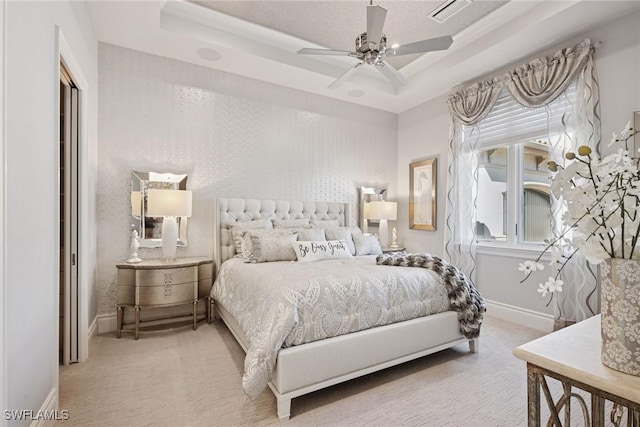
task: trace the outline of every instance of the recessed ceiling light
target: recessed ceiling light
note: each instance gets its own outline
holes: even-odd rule
[[[196,52],[198,56],[202,58],[203,59],[210,61],[216,61],[221,59],[221,57],[220,53],[215,50],[208,48],[199,48]]]
[[[346,94],[351,97],[357,98],[361,97],[365,95],[365,91],[359,89],[355,89],[350,91]]]

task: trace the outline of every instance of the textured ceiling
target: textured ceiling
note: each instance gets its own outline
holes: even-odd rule
[[[374,67],[364,67],[336,90],[328,87],[353,64],[354,58],[319,55],[300,55],[296,53],[302,47],[324,47],[351,51],[354,38],[365,28],[367,0],[349,1],[215,1],[208,4],[216,10],[185,0],[85,1],[96,35],[99,41],[182,61],[290,88],[396,113],[404,111],[448,93],[455,88],[554,46],[563,45],[607,23],[640,11],[640,1],[584,0],[515,0],[502,3],[482,0],[476,0],[445,24],[439,24],[426,16],[441,2],[380,0],[380,6],[388,9],[385,31],[390,42],[407,43],[444,34],[452,35],[455,41],[447,50],[424,54],[403,67],[396,65],[407,82],[405,86],[395,86]]]
[[[350,51],[354,49],[355,40],[358,35],[366,30],[366,7],[370,2],[361,0],[332,1],[241,1],[196,0],[192,2],[219,12],[293,36],[327,48]],[[438,23],[427,16],[444,1],[406,1],[385,0],[373,3],[388,10],[384,27],[388,46],[394,43],[403,44],[446,35],[454,35],[506,3],[508,1],[474,1],[444,23]],[[398,69],[419,57],[421,53],[386,59]]]

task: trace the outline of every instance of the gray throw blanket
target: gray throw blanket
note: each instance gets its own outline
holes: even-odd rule
[[[471,280],[462,272],[452,265],[438,257],[427,254],[411,254],[402,253],[398,254],[386,254],[376,257],[377,265],[384,265],[427,268],[437,273],[442,278],[450,300],[452,309],[457,312],[460,325],[460,331],[466,338],[470,339],[478,337],[486,306],[485,302]]]

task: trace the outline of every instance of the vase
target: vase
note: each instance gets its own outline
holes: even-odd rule
[[[640,260],[630,259],[613,259],[605,259],[600,268],[601,286],[601,329],[602,341],[601,358],[604,365],[621,372],[632,375],[640,376]]]

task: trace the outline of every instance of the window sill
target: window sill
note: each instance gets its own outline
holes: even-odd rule
[[[545,246],[541,245],[525,245],[501,244],[482,242],[477,242],[476,251],[479,254],[505,257],[535,260],[540,254]],[[550,254],[546,253],[541,257],[541,261],[550,261]]]

